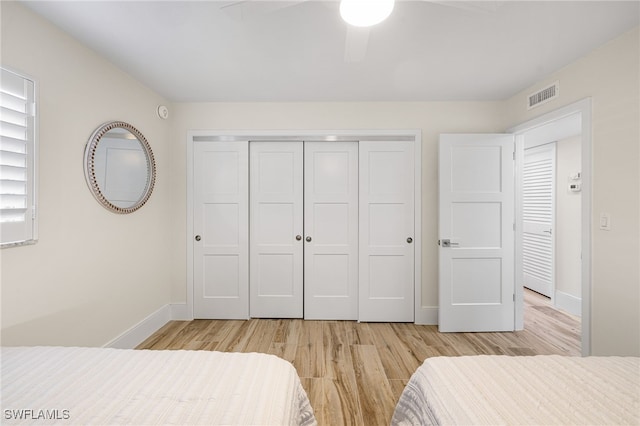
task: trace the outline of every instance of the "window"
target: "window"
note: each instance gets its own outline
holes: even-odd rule
[[[0,83],[0,243],[2,247],[35,242],[37,238],[36,203],[35,154],[36,148],[35,85],[34,81],[0,67],[1,74]]]

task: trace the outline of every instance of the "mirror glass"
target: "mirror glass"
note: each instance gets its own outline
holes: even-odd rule
[[[87,143],[85,151],[85,175],[89,186],[94,196],[105,208],[118,213],[130,213],[141,207],[149,199],[155,180],[155,163],[152,152],[148,143],[142,134],[130,124],[122,122],[110,122],[98,127]]]

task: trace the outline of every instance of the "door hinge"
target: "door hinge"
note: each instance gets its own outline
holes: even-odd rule
[[[513,295],[513,302],[515,302],[515,292]]]
[[[516,158],[515,154],[515,151],[513,151],[512,155],[514,162]]]

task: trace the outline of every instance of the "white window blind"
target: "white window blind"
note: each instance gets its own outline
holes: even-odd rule
[[[35,201],[36,190],[35,167],[36,134],[35,129],[35,83],[31,80],[1,67],[0,90],[0,243],[3,247],[35,241],[37,237]]]

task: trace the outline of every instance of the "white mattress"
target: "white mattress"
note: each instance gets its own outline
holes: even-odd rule
[[[199,351],[159,351],[94,348],[35,347],[31,348],[2,348],[2,419],[1,424],[81,424],[104,425],[118,424],[233,425],[315,425],[316,421],[311,406],[294,367],[290,363],[272,355]]]
[[[626,357],[590,357],[582,358],[551,355],[526,357],[488,356],[442,357],[427,359],[411,378],[401,396],[392,419],[393,425],[463,424],[467,425],[488,424],[520,424],[543,425],[596,424],[605,425],[640,424],[640,358]]]

